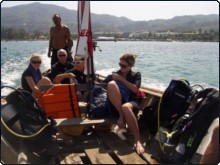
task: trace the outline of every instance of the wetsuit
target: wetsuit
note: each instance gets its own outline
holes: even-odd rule
[[[123,85],[123,83],[119,82],[116,81],[116,82],[120,89],[120,92],[122,96],[122,104],[126,103],[127,102],[131,103],[133,106],[133,111],[136,116],[139,110],[139,105],[136,93],[134,93],[128,90],[126,86]],[[141,74],[142,73],[138,72],[129,71],[127,75],[126,76],[126,80],[131,83],[134,84],[139,88],[141,84]],[[108,116],[111,117],[119,117],[119,115],[116,109],[111,103],[108,98],[108,100],[107,103],[110,109],[109,112]],[[103,83],[107,83],[113,80],[112,75],[108,75],[104,81],[103,79]],[[120,74],[121,71],[119,69],[116,73],[120,75]],[[126,95],[127,93],[127,97]]]
[[[26,79],[24,78],[27,77],[32,77],[35,84],[36,84],[42,79],[42,75],[40,70],[35,71],[32,66],[33,65],[29,64],[28,68],[23,72],[21,80],[21,84],[22,88],[31,93],[32,93],[32,90],[28,84]]]
[[[67,61],[66,62],[64,65],[59,62],[55,63],[52,67],[51,74],[51,79],[53,80],[57,75],[65,73],[69,70],[74,68],[74,66],[71,62]],[[68,78],[65,79],[60,82],[63,84],[68,84],[70,83],[70,79]]]

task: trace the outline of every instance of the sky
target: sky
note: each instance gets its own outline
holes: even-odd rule
[[[91,12],[97,14],[107,14],[119,17],[123,16],[135,21],[146,21],[158,19],[170,19],[176,16],[191,15],[204,14],[202,15],[215,14],[219,14],[219,5],[217,1],[91,1]],[[68,9],[72,9],[77,10],[77,1],[3,1],[1,3],[1,7],[9,7],[36,2],[47,4],[52,4],[64,7]]]

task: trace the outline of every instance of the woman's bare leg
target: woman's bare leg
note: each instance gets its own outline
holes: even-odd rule
[[[112,81],[108,83],[107,89],[108,97],[110,101],[117,110],[119,114],[119,119],[117,125],[118,123],[119,128],[123,128],[125,124],[124,119],[122,112],[121,106],[122,108],[122,104],[121,100],[122,100],[120,91],[115,81]]]
[[[135,140],[136,146],[136,150],[138,154],[140,154],[144,153],[145,150],[140,141],[140,135],[137,121],[136,117],[133,112],[132,110],[133,108],[132,104],[128,103],[126,103],[122,105],[122,112],[125,118],[126,124],[127,122],[128,127],[131,131],[131,132],[133,135]]]

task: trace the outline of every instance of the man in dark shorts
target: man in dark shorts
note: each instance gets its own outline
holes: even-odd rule
[[[56,26],[51,27],[50,32],[49,48],[48,51],[48,57],[51,57],[51,66],[57,62],[58,62],[57,53],[58,50],[61,49],[65,49],[67,52],[68,56],[67,60],[71,62],[73,61],[71,54],[71,50],[73,45],[73,42],[70,37],[70,32],[69,28],[65,25],[61,24],[61,18],[59,14],[55,14],[52,19],[55,25]],[[52,52],[52,57],[51,54],[51,50]]]

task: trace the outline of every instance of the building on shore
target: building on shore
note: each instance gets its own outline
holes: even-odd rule
[[[103,37],[98,37],[97,36],[96,41],[115,41],[116,42],[117,41],[115,37],[107,37],[101,36]]]

